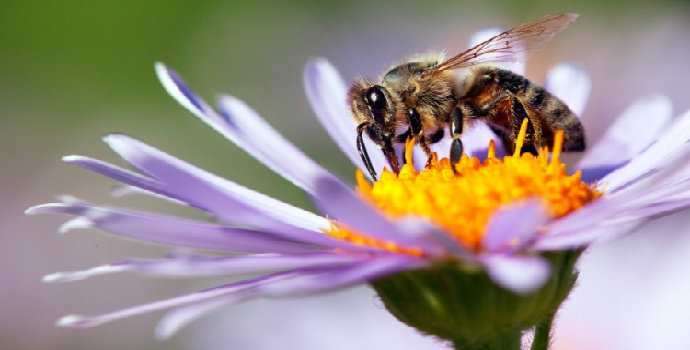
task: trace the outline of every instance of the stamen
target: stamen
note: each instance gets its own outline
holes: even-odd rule
[[[355,174],[356,176],[357,188],[358,188],[360,192],[362,192],[366,193],[371,192],[371,185],[365,178],[361,170],[357,169]]]
[[[496,154],[495,151],[495,143],[493,139],[491,139],[489,143],[487,154],[487,159],[494,159]]]
[[[360,170],[356,174],[359,193],[393,220],[410,215],[426,217],[445,231],[448,235],[470,250],[482,251],[481,243],[488,223],[495,212],[506,205],[532,198],[540,199],[551,218],[562,217],[580,208],[602,195],[593,186],[582,182],[579,171],[572,175],[565,173],[565,165],[558,160],[564,140],[564,134],[561,130],[555,133],[553,152],[550,158],[546,147],[540,148],[536,157],[529,153],[519,154],[525,140],[528,119],[524,119],[518,135],[514,155],[496,159],[495,143],[490,140],[486,159],[482,161],[464,154],[456,165],[454,173],[448,158],[439,159],[434,152],[428,167],[417,171],[412,162],[413,139],[406,140],[404,157],[406,161],[399,174],[384,170],[379,179],[372,184],[367,181]],[[332,222],[332,227],[325,232],[335,238],[392,252],[418,256],[426,254],[417,247],[405,247],[393,242],[378,241],[358,232],[354,232],[338,222]]]
[[[405,144],[405,149],[404,156],[406,165],[407,164],[413,164],[413,147],[415,142],[414,138],[410,137],[408,137]]]
[[[564,139],[564,134],[563,130],[557,130],[554,136],[554,142],[553,151],[551,157],[551,161],[549,165],[548,171],[551,172],[559,165],[559,155],[560,155]]]
[[[524,118],[522,122],[520,130],[516,140],[516,143],[514,152],[513,157],[519,156],[522,149],[526,135],[528,120],[527,118]]]

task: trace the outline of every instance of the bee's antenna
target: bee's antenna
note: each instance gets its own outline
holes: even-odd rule
[[[377,179],[376,173],[374,169],[370,159],[363,141],[362,135],[364,127],[367,125],[363,123],[357,126],[357,148],[361,158],[363,162],[370,174],[373,180],[376,181]]]

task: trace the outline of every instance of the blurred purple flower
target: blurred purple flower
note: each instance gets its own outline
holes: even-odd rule
[[[662,97],[652,97],[638,102],[625,112],[578,164],[584,179],[597,182],[605,194],[600,199],[560,219],[549,220],[540,205],[528,202],[498,210],[488,228],[480,252],[468,250],[423,218],[390,219],[358,196],[352,188],[313,161],[274,130],[247,105],[231,96],[219,97],[218,113],[199,97],[170,69],[158,63],[155,71],[166,89],[178,102],[218,132],[310,195],[322,216],[300,209],[205,171],[123,134],[106,135],[104,141],[139,172],[83,156],[66,156],[64,160],[127,184],[131,190],[153,195],[202,210],[217,218],[216,224],[154,213],[96,206],[71,197],[27,209],[28,214],[56,213],[77,216],[60,227],[60,231],[93,226],[114,234],[160,244],[241,253],[225,256],[172,256],[165,259],[133,259],[76,272],[56,273],[45,277],[46,281],[72,281],[114,272],[131,271],[157,276],[197,276],[254,274],[258,277],[98,316],[65,316],[57,322],[60,326],[87,327],[159,309],[176,308],[164,317],[157,329],[157,337],[166,338],[191,321],[216,308],[254,298],[318,293],[364,283],[399,272],[421,268],[443,259],[456,258],[485,269],[495,282],[517,293],[528,293],[541,286],[550,274],[549,264],[537,253],[582,248],[597,240],[611,239],[654,217],[690,206],[690,167],[683,163],[690,151],[690,113],[683,114],[669,127],[665,127],[671,116],[670,103]],[[355,127],[345,104],[346,85],[333,67],[321,58],[308,64],[305,74],[306,93],[320,121],[347,157],[360,169],[365,169],[354,147]],[[589,90],[589,79],[581,70],[569,65],[561,65],[551,71],[544,85],[571,106],[576,115],[582,112]],[[412,256],[341,241],[324,234],[331,218],[373,239],[421,249],[423,256]],[[488,132],[481,126],[464,137],[468,153],[479,154],[486,147]],[[379,170],[385,164],[380,152],[371,152],[372,161]],[[548,234],[541,234],[538,228],[547,224]],[[523,224],[516,227],[516,218]]]

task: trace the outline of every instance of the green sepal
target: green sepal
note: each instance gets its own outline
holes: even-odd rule
[[[504,349],[519,348],[519,342],[522,332],[534,326],[543,320],[552,316],[567,296],[575,283],[577,276],[574,265],[582,250],[549,252],[542,255],[551,263],[551,274],[543,286],[529,294],[517,294],[502,287],[493,282],[484,270],[469,267],[463,262],[456,260],[440,261],[429,267],[423,269],[401,272],[381,279],[371,283],[387,309],[399,320],[422,332],[451,342],[457,346],[461,344],[463,349]]]

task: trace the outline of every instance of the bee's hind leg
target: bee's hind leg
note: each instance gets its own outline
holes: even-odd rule
[[[526,134],[523,146],[522,147],[519,154],[530,153],[536,156],[538,151],[534,142],[536,138],[534,126],[527,113],[523,105],[518,98],[513,96],[511,101],[512,107],[512,112],[513,116],[511,125],[513,141],[511,145],[513,149],[514,149],[517,138],[524,119],[528,119]]]
[[[535,137],[535,130],[533,124],[528,115],[522,103],[514,96],[510,96],[510,110],[502,110],[501,113],[508,113],[512,114],[507,118],[512,122],[504,128],[496,125],[488,124],[489,128],[500,138],[507,154],[513,154],[515,149],[516,141],[523,121],[526,117],[528,121],[525,140],[520,152],[520,154],[526,153],[530,153],[534,155],[538,155],[538,150],[534,143]]]

